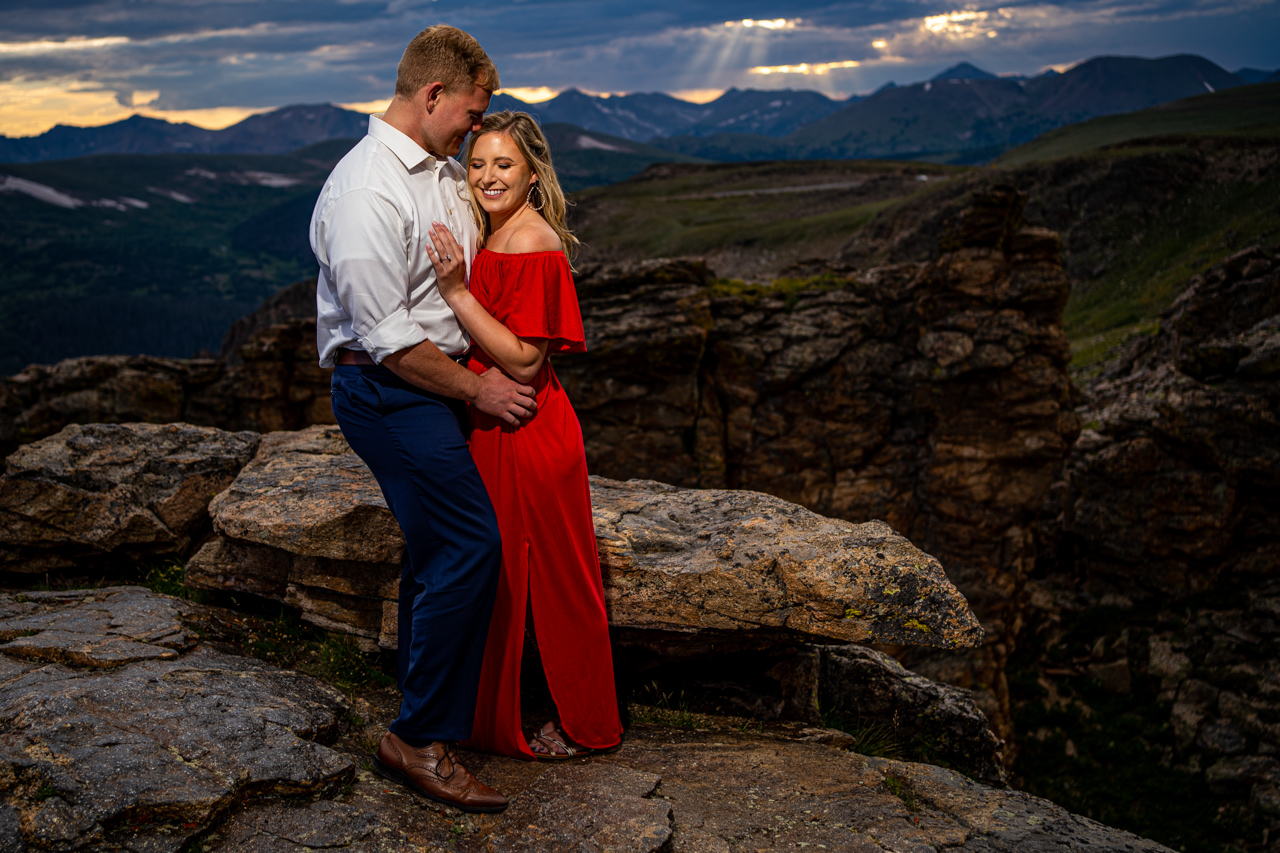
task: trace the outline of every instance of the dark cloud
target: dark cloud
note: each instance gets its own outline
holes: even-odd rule
[[[0,27],[0,81],[77,80],[111,89],[126,104],[133,90],[161,91],[154,108],[193,109],[230,105],[253,107],[303,101],[359,102],[388,97],[402,45],[421,27],[444,20],[472,31],[495,57],[507,86],[577,87],[598,91],[668,91],[746,86],[863,91],[894,78],[900,83],[920,79],[962,58],[997,72],[1027,72],[1104,53],[1155,56],[1195,51],[1229,67],[1280,67],[1280,4],[1272,0],[1061,0],[1055,3],[1018,2],[969,10],[987,17],[952,22],[955,32],[928,30],[921,20],[966,9],[966,3],[929,0],[873,0],[869,2],[673,2],[669,0],[527,0],[481,3],[420,0],[212,0],[6,0]],[[821,75],[751,74],[751,67],[858,60],[862,66]],[[30,43],[72,39],[128,39],[92,48],[45,48]],[[728,21],[780,19],[800,20],[786,30],[724,25]]]

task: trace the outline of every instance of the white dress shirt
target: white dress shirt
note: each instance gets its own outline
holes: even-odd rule
[[[333,367],[340,348],[363,348],[378,364],[390,354],[429,340],[447,354],[458,355],[470,347],[469,337],[439,293],[434,270],[426,250],[432,221],[444,222],[464,249],[468,275],[478,232],[468,200],[463,168],[451,158],[441,160],[429,154],[404,134],[374,115],[370,116],[368,133],[335,167],[319,195],[310,226],[310,243],[320,266],[317,287],[317,342],[321,367]]]

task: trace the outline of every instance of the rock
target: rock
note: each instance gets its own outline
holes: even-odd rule
[[[820,706],[831,716],[842,718],[847,727],[883,726],[885,735],[901,744],[923,744],[931,763],[941,763],[986,783],[1003,787],[1007,782],[1003,763],[1002,742],[990,729],[990,724],[967,690],[933,681],[906,670],[896,661],[881,652],[858,646],[822,646],[822,668],[819,688]]]
[[[797,721],[808,726],[800,736],[805,741],[856,749],[879,742],[893,756],[945,765],[994,786],[1006,785],[1001,741],[991,730],[987,716],[977,706],[970,691],[929,680],[905,669],[886,654],[858,645],[782,645],[769,650],[741,649],[723,641],[695,656],[688,651],[656,656],[650,646],[638,649],[629,642],[630,633],[615,631],[615,665],[621,690],[642,704],[668,708],[674,705],[693,713],[728,714],[756,721]]]
[[[22,447],[8,458],[4,475],[0,479],[0,569],[13,572],[41,572],[111,557],[137,559],[182,555],[208,522],[207,506],[214,495],[228,486],[256,451],[259,438],[256,433],[228,433],[217,429],[180,424],[154,425],[142,424],[110,425],[68,426],[55,436]]]
[[[296,433],[281,432],[265,437],[257,455],[240,473],[230,488],[218,495],[209,508],[219,532],[233,538],[272,546],[292,554],[331,559],[399,565],[404,541],[398,525],[387,506],[378,485],[362,461],[350,449],[338,428],[318,426]]]
[[[347,759],[318,743],[333,738],[348,709],[340,694],[307,677],[195,645],[180,620],[191,605],[131,586],[73,592],[0,595],[0,623],[5,634],[34,632],[0,647],[0,772],[11,817],[0,817],[18,826],[17,841],[30,849],[117,849],[174,851],[224,817],[243,797],[331,792],[352,778],[354,768]],[[113,642],[128,642],[127,655],[113,653]],[[38,656],[21,640],[41,640]]]
[[[58,432],[70,424],[139,422],[160,423],[184,421],[203,422],[188,409],[187,400],[220,379],[223,369],[217,361],[110,355],[68,359],[51,366],[32,365],[14,376],[0,379],[0,456],[12,453],[19,446]]]
[[[606,759],[662,775],[659,792],[672,811],[672,849],[696,851],[737,848],[743,838],[752,839],[756,848],[801,848],[865,851],[947,849],[997,851],[1049,849],[1060,844],[1087,851],[1166,851],[1161,845],[1071,814],[1048,802],[1020,792],[1002,791],[977,784],[952,771],[926,765],[871,758],[813,743],[789,742],[733,732],[638,731],[633,732],[622,752]]]
[[[1091,676],[1099,681],[1105,689],[1112,693],[1119,694],[1128,694],[1131,688],[1130,665],[1128,659],[1122,658],[1115,661],[1103,663],[1093,663],[1088,665],[1087,670]]]
[[[592,479],[593,509],[612,625],[636,629],[678,632],[697,630],[733,632],[769,631],[852,641],[872,641],[951,648],[980,644],[981,630],[939,564],[879,521],[859,525],[828,519],[770,495],[739,491],[682,489],[649,481],[617,482],[598,477]]]
[[[858,269],[823,262],[796,267],[778,287],[711,280],[705,269],[684,259],[592,267],[579,280],[589,353],[556,359],[556,369],[580,414],[590,470],[611,479],[648,478],[683,486],[746,489],[772,494],[830,517],[860,522],[879,517],[942,562],[983,623],[988,644],[961,663],[952,655],[934,658],[920,648],[901,652],[911,665],[980,691],[1002,733],[1009,728],[1003,661],[1016,644],[1020,590],[1035,561],[1032,525],[1080,425],[1072,408],[1067,365],[1071,352],[1060,325],[1068,287],[1056,234],[1022,225],[1023,197],[1006,189],[972,197],[973,213],[929,260]]]
[[[1079,701],[1059,662],[1096,657],[1091,650],[1118,642],[1122,634],[1136,639],[1118,661],[1089,663],[1086,670],[1117,695],[1126,695],[1129,719],[1168,720],[1167,735],[1146,727],[1132,742],[1149,744],[1147,762],[1183,769],[1207,813],[1238,815],[1241,827],[1252,822],[1257,829],[1240,843],[1261,844],[1264,831],[1274,836],[1280,821],[1249,788],[1265,783],[1251,768],[1269,764],[1280,740],[1280,672],[1275,671],[1280,591],[1275,575],[1280,556],[1280,379],[1266,368],[1280,325],[1280,267],[1274,252],[1251,246],[1192,278],[1151,334],[1135,335],[1092,372],[1082,375],[1080,415],[1092,427],[1071,451],[1040,525],[1041,593],[1025,614],[1027,652],[1042,674],[1027,702],[1060,708]],[[1100,748],[1080,760],[1120,772],[1138,762],[1132,753],[1118,759]],[[1107,742],[1097,731],[1075,743]],[[1122,599],[1131,604],[1123,610],[1107,604]],[[1056,758],[1042,755],[1043,766],[1052,767]],[[1134,801],[1165,796],[1148,792]]]
[[[414,849],[400,833],[388,830],[377,815],[355,805],[326,800],[311,803],[279,802],[249,808],[237,813],[205,842],[204,849],[227,853],[299,853],[310,850],[340,849],[349,853],[394,853]]]
[[[683,489],[650,482],[623,483],[593,478],[593,505],[611,625],[637,633],[754,637],[764,646],[782,638],[816,637],[920,644],[952,649],[980,642],[981,630],[938,563],[881,523],[854,524],[827,519],[771,496],[756,493]],[[337,428],[316,426],[297,433],[280,433],[266,437],[256,458],[210,506],[216,530],[228,541],[213,540],[195,557],[188,583],[225,589],[235,575],[225,569],[225,553],[249,554],[255,544],[288,553],[291,557],[254,557],[273,566],[290,563],[284,575],[293,592],[286,592],[311,618],[371,630],[371,620],[357,625],[334,609],[326,615],[307,604],[318,591],[326,599],[379,596],[394,601],[403,538],[368,469],[345,445]],[[367,602],[359,602],[360,620],[373,619]],[[384,634],[384,647],[395,644]]]
[[[699,853],[745,849],[909,850],[1016,851],[1067,849],[1116,853],[1165,853],[1167,847],[1071,814],[1043,799],[977,784],[956,773],[925,765],[868,757],[815,742],[800,741],[770,733],[747,733],[722,727],[694,730],[640,724],[633,727],[619,753],[567,764],[528,763],[484,755],[465,755],[464,760],[480,777],[512,796],[512,806],[503,815],[470,818],[445,809],[419,807],[419,801],[365,772],[337,802],[254,805],[233,816],[204,844],[209,853],[302,853],[295,838],[330,839],[355,851],[445,849],[468,853],[543,850],[681,851]],[[343,815],[351,815],[349,830],[340,829]]]
[[[106,669],[132,662],[155,659],[172,660],[195,644],[195,640],[180,621],[186,607],[178,600],[159,597],[142,588],[122,587],[101,596],[84,592],[61,593],[35,592],[24,594],[21,601],[10,598],[0,603],[0,652],[15,657],[68,663],[87,668]]]
[[[709,720],[710,729],[634,725],[619,752],[565,764],[524,762],[495,756],[467,755],[463,759],[482,779],[513,796],[505,814],[471,817],[423,801],[352,764],[368,747],[344,737],[337,752],[326,746],[351,710],[337,693],[306,676],[196,645],[177,652],[179,657],[80,670],[56,663],[37,666],[0,648],[0,772],[5,798],[0,811],[0,850],[179,851],[195,843],[211,853],[286,853],[339,848],[358,853],[601,850],[728,851],[745,838],[770,846],[888,849],[1030,850],[1065,841],[1078,850],[1163,852],[1160,846],[1073,815],[1042,799],[981,786],[951,771],[854,754],[825,744],[848,743],[829,730],[801,729],[794,734],[750,733]],[[138,642],[157,643],[175,635],[174,622],[197,621],[199,607],[134,588],[0,596],[0,618],[51,634],[109,637],[114,630]]]
[[[7,455],[21,445],[53,434],[70,424],[146,422],[151,423],[183,422],[232,430],[271,431],[334,423],[329,401],[330,371],[319,368],[315,340],[314,279],[293,284],[266,300],[255,312],[235,322],[225,336],[220,360],[108,355],[73,358],[51,365],[32,365],[14,376],[0,378],[0,455]]]
[[[540,775],[530,787],[515,797],[487,844],[491,850],[515,853],[559,853],[566,850],[608,850],[654,853],[665,849],[672,836],[672,807],[665,799],[654,796],[661,781],[660,776],[616,764],[585,763]]]

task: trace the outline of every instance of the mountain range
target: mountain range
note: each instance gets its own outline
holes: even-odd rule
[[[757,134],[686,135],[654,142],[670,150],[714,160],[894,158],[956,163],[983,163],[1052,129],[1096,117],[1139,110],[1185,97],[1246,85],[1246,81],[1202,57],[1183,55],[1154,60],[1126,57],[1098,57],[1063,72],[1028,78],[995,77],[973,68],[982,75],[946,72],[931,81],[905,86],[888,87],[780,138]]]
[[[571,125],[585,131],[635,143],[647,142],[669,152],[661,158],[726,160],[891,157],[981,163],[1048,130],[1097,116],[1133,111],[1191,95],[1280,78],[1280,73],[1244,67],[1234,74],[1199,56],[1183,55],[1152,60],[1126,57],[1098,57],[1060,74],[1051,71],[1036,77],[998,77],[965,61],[926,81],[904,86],[889,84],[872,94],[840,101],[806,90],[729,90],[712,102],[696,104],[656,92],[604,97],[570,89],[545,102],[530,104],[499,92],[490,108],[527,110],[546,126]],[[328,139],[363,137],[368,116],[328,104],[290,106],[256,115],[219,131],[138,116],[100,127],[58,126],[37,137],[0,138],[0,162],[33,162],[109,153],[284,153]]]

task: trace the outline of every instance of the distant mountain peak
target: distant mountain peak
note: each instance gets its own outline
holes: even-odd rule
[[[997,75],[990,73],[967,62],[962,62],[943,71],[931,78],[934,81],[956,79],[994,79]]]

